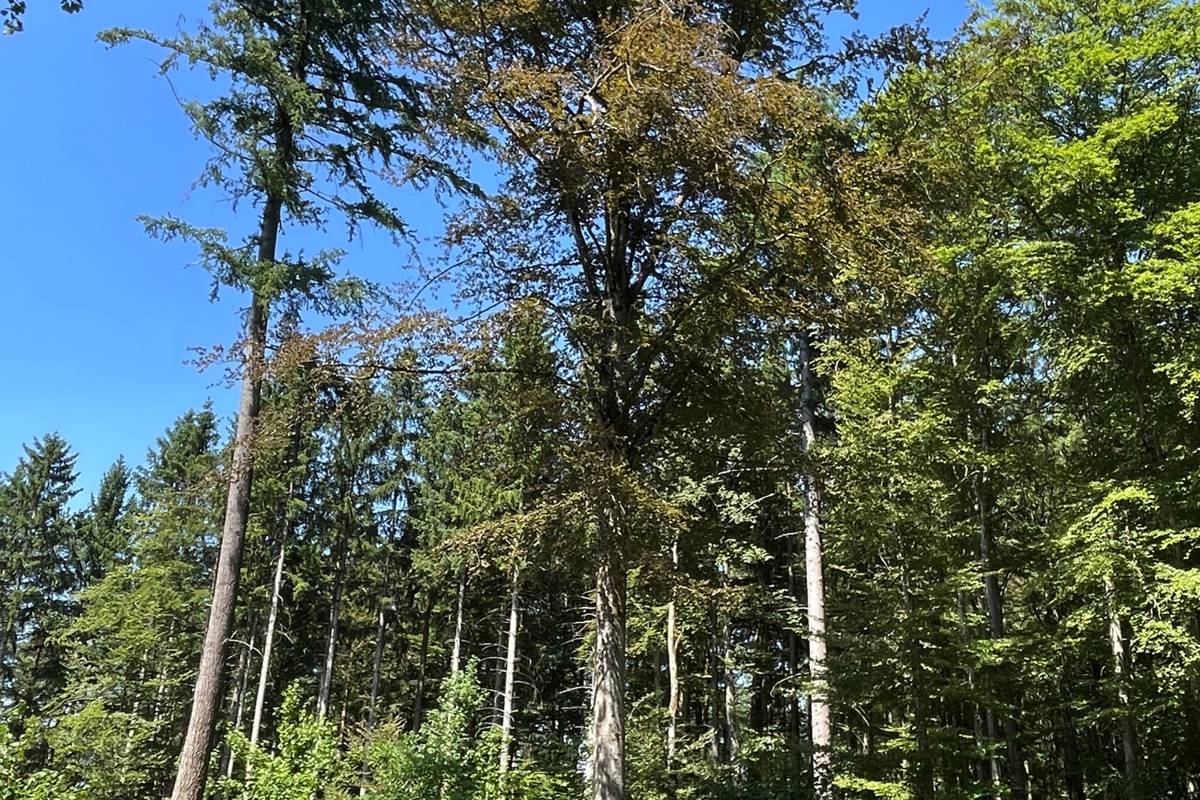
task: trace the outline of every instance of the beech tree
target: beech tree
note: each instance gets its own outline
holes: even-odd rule
[[[757,241],[726,238],[716,221],[724,215],[755,215],[766,169],[755,165],[763,128],[790,133],[776,141],[806,142],[824,117],[818,96],[801,83],[771,78],[768,72],[790,32],[816,47],[819,16],[834,5],[779,5],[748,16],[736,9],[601,3],[574,8],[542,3],[529,9],[445,7],[429,14],[433,23],[412,33],[430,44],[456,120],[466,116],[468,142],[494,136],[506,180],[504,192],[457,228],[457,241],[476,254],[483,296],[534,299],[546,307],[576,357],[584,418],[595,588],[590,763],[594,798],[622,800],[628,795],[625,773],[627,575],[638,550],[636,497],[647,452],[665,416],[682,391],[700,339],[713,345],[720,335],[700,327],[707,305],[731,302]]]

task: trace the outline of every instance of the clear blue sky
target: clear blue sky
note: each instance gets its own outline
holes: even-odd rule
[[[208,155],[208,145],[195,141],[166,81],[156,77],[156,52],[150,46],[130,45],[110,51],[94,41],[96,31],[118,25],[170,33],[182,19],[203,19],[207,2],[191,0],[88,0],[82,14],[64,15],[54,0],[30,0],[24,34],[0,38],[0,421],[0,471],[12,471],[24,443],[53,430],[62,434],[77,452],[83,498],[93,491],[103,471],[122,453],[135,466],[174,418],[211,397],[218,415],[232,415],[237,400],[216,371],[200,373],[187,362],[190,347],[229,343],[238,333],[238,296],[208,303],[210,281],[187,244],[164,244],[148,238],[135,218],[140,214],[173,214],[194,223],[245,231],[252,220],[236,219],[218,196],[188,191]],[[345,269],[382,281],[403,280],[408,253],[394,248],[378,233],[348,246],[332,226],[326,247],[348,249]],[[857,27],[869,33],[918,17],[930,2],[862,0]],[[932,9],[928,20],[935,34],[948,35],[967,13],[963,0],[949,0]],[[440,213],[431,197],[407,209],[419,236],[436,236]],[[205,94],[207,79],[195,75],[175,80],[182,94]]]

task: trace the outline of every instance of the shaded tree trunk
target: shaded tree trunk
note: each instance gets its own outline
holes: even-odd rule
[[[324,720],[328,713],[332,690],[334,669],[338,643],[338,635],[344,590],[348,545],[348,532],[343,531],[337,549],[335,582],[331,604],[325,652],[317,700],[316,713],[318,720]]]
[[[247,646],[243,648],[239,654],[235,673],[236,690],[233,698],[231,698],[232,716],[231,726],[233,730],[240,730],[243,722],[251,659],[256,647],[258,619],[256,615],[251,622],[251,635]],[[232,751],[227,745],[223,745],[222,755],[223,765],[222,773],[227,777],[232,777],[235,764],[235,759]]]
[[[423,712],[431,621],[434,602],[433,593],[429,594],[423,616],[423,629],[419,657],[417,685],[414,694],[412,728],[414,732],[419,730],[423,721]]]
[[[1110,576],[1105,576],[1105,588],[1109,619],[1108,628],[1114,675],[1121,715],[1122,745],[1127,796],[1132,800],[1139,798],[1139,759],[1137,735],[1132,713],[1129,689],[1131,662],[1125,628],[1126,623],[1120,614],[1115,583]]]
[[[971,476],[972,489],[978,513],[979,551],[988,624],[988,636],[993,641],[1002,640],[1006,635],[1003,610],[1003,601],[995,552],[995,539],[991,521],[992,503],[985,486],[986,477],[982,469],[974,469]],[[987,711],[988,736],[996,743],[1002,735],[1006,743],[1008,781],[1014,800],[1023,800],[1028,797],[1028,778],[1025,771],[1023,750],[1020,744],[1016,720],[989,707]],[[1011,699],[1012,692],[1006,666],[1001,666],[998,691],[1000,705],[1007,705]],[[1001,770],[994,754],[992,758],[993,780],[1002,780]],[[981,440],[983,449],[988,450],[988,438],[985,433]]]

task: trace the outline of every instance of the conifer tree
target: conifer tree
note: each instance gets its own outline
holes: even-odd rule
[[[197,800],[203,793],[222,685],[224,656],[232,629],[246,538],[253,474],[254,450],[271,311],[311,305],[330,311],[353,296],[358,284],[333,278],[334,253],[323,252],[312,258],[280,252],[280,238],[286,224],[320,227],[330,213],[345,215],[352,228],[365,219],[395,231],[403,228],[397,213],[377,198],[368,184],[371,170],[390,167],[420,178],[438,172],[431,161],[415,158],[403,141],[415,131],[418,107],[416,86],[384,65],[378,38],[400,15],[391,0],[345,3],[322,0],[229,0],[215,4],[212,23],[171,38],[134,30],[110,30],[100,37],[110,44],[141,38],[168,50],[164,72],[181,63],[202,66],[231,81],[232,92],[212,102],[184,104],[197,132],[218,148],[201,181],[260,209],[257,224],[241,245],[231,245],[225,232],[200,229],[170,217],[146,222],[150,232],[166,238],[183,237],[196,242],[217,287],[230,287],[248,296],[243,338],[242,382],[222,538],[205,647],[197,679],[192,717],[180,762],[173,800]]]

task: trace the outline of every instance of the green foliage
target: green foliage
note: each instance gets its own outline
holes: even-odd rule
[[[237,731],[230,732],[229,745],[239,760],[246,765],[247,777],[241,780],[226,780],[222,786],[226,796],[244,800],[334,800],[352,796],[346,785],[352,766],[348,759],[344,757],[333,724],[316,720],[305,708],[299,688],[293,684],[284,694],[280,710],[277,734],[278,744],[274,753],[252,745],[246,736]]]
[[[88,800],[85,795],[68,785],[64,785],[59,776],[48,770],[26,771],[30,759],[27,752],[36,733],[33,728],[29,728],[24,736],[18,739],[13,736],[7,724],[0,720],[0,800]]]
[[[564,777],[543,771],[530,762],[519,763],[502,776],[498,766],[500,730],[491,726],[481,729],[481,716],[489,697],[474,679],[479,664],[473,661],[457,675],[445,680],[439,705],[419,731],[405,734],[383,732],[365,746],[372,779],[366,796],[374,800],[405,800],[416,797],[438,800],[551,800],[571,791],[571,782]]]
[[[3,32],[6,36],[24,31],[23,16],[27,9],[27,0],[5,0],[5,5],[0,10],[0,17],[3,21]],[[75,13],[83,9],[83,0],[60,0],[60,8],[67,13]]]

